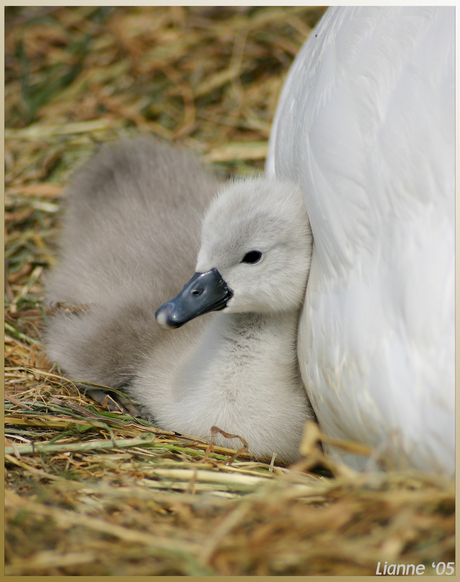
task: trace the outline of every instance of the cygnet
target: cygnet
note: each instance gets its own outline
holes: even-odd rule
[[[279,459],[289,464],[299,459],[299,447],[305,421],[314,418],[300,374],[296,351],[298,322],[310,266],[312,240],[308,217],[299,187],[289,182],[262,178],[239,179],[223,186],[187,153],[147,139],[136,139],[105,147],[76,175],[69,189],[69,204],[62,237],[60,263],[48,282],[48,302],[72,305],[74,309],[57,309],[47,328],[44,339],[50,361],[57,362],[72,380],[120,389],[136,400],[161,428],[208,439],[212,426],[245,439],[253,457],[271,457],[275,452]],[[216,444],[238,448],[239,444],[219,434],[215,439]],[[201,225],[201,247],[199,243],[201,215],[217,191]],[[195,273],[179,294],[176,294],[195,269]]]

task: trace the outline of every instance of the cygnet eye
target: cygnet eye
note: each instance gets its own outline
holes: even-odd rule
[[[259,251],[249,251],[243,258],[241,262],[243,263],[254,264],[258,262],[261,258],[263,254]]]

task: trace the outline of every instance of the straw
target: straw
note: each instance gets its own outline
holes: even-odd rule
[[[375,575],[378,562],[425,565],[425,573],[436,573],[436,564],[455,562],[454,486],[451,480],[406,470],[361,475],[324,457],[317,443],[328,438],[314,428],[306,430],[302,462],[288,469],[276,457],[253,460],[235,438],[235,450],[209,445],[209,441],[164,430],[143,419],[108,411],[85,395],[79,379],[65,377],[45,359],[40,336],[51,310],[43,304],[45,275],[55,263],[66,185],[72,172],[91,157],[100,144],[139,134],[152,134],[195,151],[216,172],[225,177],[263,172],[273,114],[290,64],[325,9],[321,7],[97,7],[8,7],[5,12],[5,261],[5,465],[5,574],[9,576],[306,575]],[[368,453],[361,443],[334,443],[354,453]]]

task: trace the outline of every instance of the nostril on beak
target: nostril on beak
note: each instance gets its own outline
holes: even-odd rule
[[[201,289],[195,289],[190,293],[195,297],[199,297],[203,292],[203,290]]]

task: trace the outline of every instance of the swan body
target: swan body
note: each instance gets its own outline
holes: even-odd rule
[[[87,305],[86,311],[77,313],[58,312],[51,320],[45,338],[49,359],[58,362],[72,379],[125,389],[162,428],[207,438],[212,426],[245,439],[253,456],[271,456],[274,452],[287,463],[299,460],[299,447],[305,419],[313,418],[298,367],[296,352],[298,320],[310,265],[312,241],[308,218],[299,188],[288,182],[258,178],[239,180],[222,188],[204,216],[199,247],[200,216],[220,184],[185,154],[147,140],[136,140],[105,149],[77,174],[69,190],[69,209],[64,227],[60,265],[51,276],[48,288],[49,301]],[[219,435],[214,442],[233,448],[239,444]],[[195,268],[196,273],[177,295]]]
[[[294,181],[301,189],[309,216],[314,242],[311,268],[299,330],[299,362],[306,389],[322,430],[332,437],[363,442],[374,448],[393,467],[453,472],[455,444],[455,305],[454,301],[455,195],[455,122],[454,87],[455,9],[426,7],[388,8],[330,8],[297,56],[289,74],[278,105],[271,137],[266,169],[267,175]],[[329,453],[357,468],[364,468],[369,460],[328,447]]]

